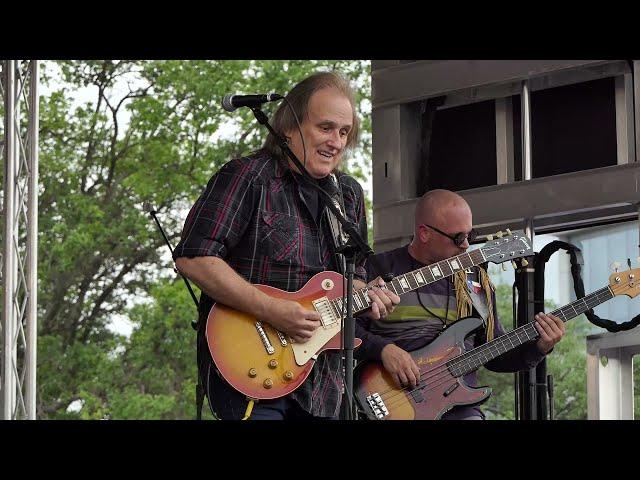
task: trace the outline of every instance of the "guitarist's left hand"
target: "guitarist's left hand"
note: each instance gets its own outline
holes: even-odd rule
[[[565,324],[559,317],[549,314],[542,313],[535,314],[535,327],[540,335],[539,339],[537,341],[537,346],[541,353],[546,354],[553,348],[555,344],[559,342],[565,333]]]
[[[400,297],[391,290],[385,286],[385,282],[379,277],[367,284],[370,287],[375,287],[368,290],[369,298],[373,301],[371,309],[365,314],[370,318],[376,320],[383,318],[389,315],[400,301]],[[364,283],[357,281],[361,285],[357,288],[364,288]],[[354,280],[354,286],[356,283]]]

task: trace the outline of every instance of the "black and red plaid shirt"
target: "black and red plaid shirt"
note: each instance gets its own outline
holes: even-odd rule
[[[228,162],[210,180],[205,190],[190,210],[182,232],[182,238],[174,252],[174,257],[219,256],[246,280],[254,284],[266,284],[287,291],[298,291],[313,275],[326,270],[339,271],[332,250],[332,240],[326,213],[322,213],[318,226],[307,204],[297,177],[283,160],[278,160],[263,151],[253,155]],[[333,417],[338,415],[342,389],[339,355],[332,353],[321,354],[308,378],[291,396],[307,411],[315,416]],[[367,232],[363,190],[356,180],[344,173],[336,173],[342,189],[346,218],[357,225],[362,238],[366,238]],[[200,320],[204,323],[214,300],[202,293],[200,305]],[[333,194],[338,192],[327,177],[319,182],[323,188]],[[356,268],[356,278],[365,282],[366,272],[362,261]]]

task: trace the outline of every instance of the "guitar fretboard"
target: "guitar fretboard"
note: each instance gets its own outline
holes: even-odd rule
[[[400,295],[414,290],[418,288],[448,277],[460,270],[464,270],[480,264],[486,261],[486,259],[481,248],[468,252],[462,254],[415,270],[396,277],[386,284],[389,289]],[[367,293],[372,288],[368,286],[353,292],[353,311],[354,315],[357,313],[365,310],[371,306],[371,300]],[[338,318],[346,316],[346,306],[342,297],[331,300],[331,304],[338,314]]]
[[[534,321],[521,326],[506,334],[459,356],[449,361],[446,365],[454,376],[458,377],[471,372],[497,357],[527,342],[538,338],[539,334],[534,325]],[[550,313],[560,318],[565,322],[614,297],[612,290],[607,286]]]

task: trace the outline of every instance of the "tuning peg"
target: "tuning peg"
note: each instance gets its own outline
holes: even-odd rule
[[[507,271],[506,265],[507,264],[503,263],[502,262],[501,267],[503,271]]]
[[[487,239],[488,241],[492,241],[494,239],[493,235],[487,235]],[[639,259],[639,263],[640,261],[640,257],[638,257]]]
[[[621,264],[617,261],[612,263],[612,267],[616,273],[617,273]]]
[[[518,266],[515,261],[516,260],[512,260],[511,262],[514,269],[514,270],[518,268]]]
[[[496,234],[496,235],[498,238],[502,238],[503,237],[503,233],[502,231],[498,231]]]
[[[512,233],[510,229],[508,228],[507,227],[506,231],[508,235],[511,235]]]
[[[631,269],[631,261],[629,257],[627,260],[628,268]]]
[[[524,267],[529,265],[529,263],[526,259],[522,259],[521,264]]]

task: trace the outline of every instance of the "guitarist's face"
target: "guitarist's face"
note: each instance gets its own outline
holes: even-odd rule
[[[456,202],[456,203],[445,205],[437,209],[435,214],[427,215],[424,224],[432,226],[447,234],[448,236],[443,235],[435,230],[424,225],[420,226],[419,235],[421,241],[419,248],[422,250],[424,258],[423,263],[432,263],[458,255],[466,251],[469,246],[469,242],[465,239],[463,243],[457,246],[451,237],[455,237],[458,233],[468,233],[472,228],[472,216],[470,208],[466,202]]]
[[[347,143],[349,133],[353,124],[353,110],[349,99],[337,90],[333,88],[325,88],[315,92],[309,99],[307,117],[300,120],[302,133],[304,137],[304,148],[298,130],[287,132],[287,136],[290,140],[290,148],[301,162],[305,162],[305,149],[306,151],[306,168],[312,177],[319,179],[327,176],[339,165],[343,151]]]

